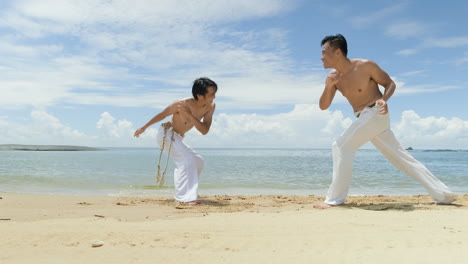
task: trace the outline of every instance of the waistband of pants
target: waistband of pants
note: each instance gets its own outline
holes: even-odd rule
[[[168,124],[169,122],[165,123],[163,123],[161,124],[161,128],[166,130],[169,131],[169,130],[173,132],[172,133],[179,137],[179,138],[183,139],[185,137],[183,136],[178,133],[174,131],[172,126]]]
[[[358,112],[355,112],[355,116],[358,118],[359,118],[362,111],[362,110]],[[370,105],[365,108],[372,108],[377,105],[375,104],[377,103],[374,103]]]

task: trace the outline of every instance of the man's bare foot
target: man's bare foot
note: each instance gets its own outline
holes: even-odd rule
[[[195,200],[197,201],[186,202],[183,204],[195,206],[196,205],[200,205],[202,202],[199,200]]]
[[[323,203],[321,204],[312,206],[317,209],[328,209],[332,207],[334,207],[334,206],[329,204]]]
[[[176,209],[185,209],[190,208],[194,206],[200,205],[202,202],[199,200],[195,200],[197,201],[183,202],[179,202],[177,206],[176,205]]]

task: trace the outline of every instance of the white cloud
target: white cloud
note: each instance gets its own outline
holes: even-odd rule
[[[122,137],[131,135],[133,129],[131,123],[126,120],[120,120],[118,121],[107,112],[104,112],[101,117],[97,123],[96,127],[101,133],[100,137],[107,138],[118,139]]]
[[[29,120],[24,123],[12,122],[7,117],[0,120],[0,144],[37,144],[60,145],[89,145],[93,143],[95,137],[86,135],[78,130],[65,125],[56,117],[42,110],[35,110],[31,112]]]
[[[109,112],[104,112],[96,124],[97,129],[99,134],[98,139],[95,143],[96,145],[105,147],[110,146],[114,147],[117,146],[123,147],[140,146],[144,146],[148,147],[155,146],[155,139],[157,132],[157,128],[151,128],[149,129],[140,137],[144,140],[137,141],[133,138],[133,134],[135,130],[136,130],[131,122],[125,119],[119,120],[115,119]]]
[[[425,40],[424,45],[428,47],[447,48],[455,48],[459,47],[468,46],[468,36],[461,36],[459,37],[438,38],[432,38]]]
[[[433,84],[423,85],[417,85],[413,86],[409,85],[406,85],[406,83],[395,77],[392,77],[396,85],[397,93],[393,96],[398,96],[411,94],[426,93],[437,93],[452,90],[460,89],[463,88],[459,86],[447,85],[437,85]],[[404,76],[410,76],[419,74],[422,72],[417,71],[415,72],[409,72],[405,74],[401,75]]]
[[[351,19],[351,24],[355,27],[361,28],[364,27],[368,27],[372,25],[375,25],[376,22],[383,20],[388,17],[400,12],[406,8],[407,4],[405,3],[400,3],[398,4],[397,4],[380,9],[373,12],[369,12],[366,14],[360,14],[356,16]]]
[[[182,22],[188,21],[209,23],[211,21],[217,22],[222,21],[232,21],[243,20],[247,18],[271,16],[290,9],[295,4],[290,1],[280,0],[261,0],[252,2],[248,0],[229,1],[227,0],[199,0],[195,2],[190,0],[160,0],[156,1],[144,0],[125,1],[127,0],[104,1],[44,0],[40,2],[32,0],[16,1],[15,7],[23,15],[37,19],[41,19],[54,21],[66,24],[86,24],[122,22],[156,23],[161,24],[166,24],[176,16]]]
[[[187,141],[194,146],[201,147],[328,147],[334,137],[350,124],[351,120],[343,117],[341,112],[320,111],[317,105],[296,105],[294,109],[290,112],[272,115],[240,114],[220,114],[215,116],[209,136],[203,136],[194,129],[187,134]],[[11,143],[22,144],[65,144],[72,145],[136,147],[155,147],[158,125],[153,126],[137,139],[132,136],[136,128],[131,122],[125,119],[117,119],[107,112],[102,113],[96,124],[96,135],[88,135],[64,125],[59,119],[44,111],[33,111],[29,120],[24,124],[11,122],[6,118],[0,119],[0,132],[1,144]]]
[[[419,51],[416,49],[403,49],[405,50],[401,50],[396,53],[398,55],[405,56],[409,56],[417,53]]]
[[[123,119],[119,120],[115,118],[107,112],[102,113],[100,118],[96,124],[96,133],[93,135],[88,135],[78,130],[66,125],[56,117],[43,110],[33,110],[29,118],[20,123],[18,119],[13,121],[6,117],[0,118],[0,144],[31,144],[54,145],[76,145],[106,147],[113,147],[152,146],[156,146],[154,139],[157,133],[157,128],[152,128],[148,129],[140,141],[136,141],[133,137],[135,129],[130,121]]]
[[[401,121],[394,127],[395,133],[403,145],[408,147],[410,146],[419,148],[436,149],[468,149],[468,122],[457,118],[448,119],[444,117],[421,117],[415,112],[411,110],[403,111]]]
[[[194,130],[188,133],[187,139],[193,146],[210,147],[242,147],[247,148],[251,147],[274,148],[326,148],[330,147],[333,140],[342,130],[350,125],[351,121],[349,118],[344,118],[340,111],[333,112],[320,110],[318,105],[312,104],[296,105],[292,111],[285,113],[270,115],[246,114],[219,114],[215,119],[209,134],[206,136],[202,136]]]
[[[177,98],[189,96],[191,83],[197,77],[208,76],[218,81],[227,101],[247,102],[256,97],[255,107],[261,108],[286,103],[281,100],[285,95],[296,94],[296,98],[312,98],[320,92],[317,85],[308,81],[320,78],[323,74],[318,70],[297,66],[289,59],[286,42],[287,32],[279,28],[243,31],[232,27],[230,23],[272,16],[287,12],[295,7],[295,2],[279,0],[238,1],[175,1],[43,1],[22,0],[11,3],[11,8],[3,10],[0,15],[4,15],[6,23],[0,26],[13,33],[4,35],[1,40],[0,53],[3,59],[0,66],[8,70],[0,72],[0,86],[5,95],[0,98],[0,108],[18,108],[27,106],[42,107],[62,103],[125,106],[142,106],[159,108]],[[304,100],[298,103],[311,103]],[[288,94],[283,91],[290,88]],[[275,80],[270,84],[273,75]]]
[[[416,71],[412,71],[406,72],[400,75],[403,76],[407,77],[410,76],[416,76],[421,75],[426,73],[426,71],[424,70],[414,70]]]
[[[462,87],[456,86],[452,86],[446,85],[448,86],[442,86],[428,85],[426,86],[422,85],[419,85],[415,86],[406,86],[398,88],[398,95],[414,94],[425,93],[436,93],[453,90],[459,89]]]
[[[189,97],[191,84],[194,79],[201,76],[212,77],[219,85],[218,97],[223,109],[258,109],[273,108],[279,105],[316,103],[323,89],[325,71],[305,65],[299,65],[290,59],[287,41],[288,33],[280,28],[268,28],[261,30],[241,30],[230,23],[277,15],[290,10],[296,6],[288,1],[197,1],[196,5],[191,1],[40,1],[25,0],[13,2],[13,7],[2,12],[7,22],[2,26],[14,32],[0,37],[0,55],[2,59],[0,75],[2,94],[0,98],[0,108],[22,108],[30,106],[41,108],[59,104],[75,104],[161,108],[178,98]],[[402,9],[406,5],[396,5],[377,12],[380,18]],[[337,97],[336,102],[344,102],[343,98]],[[409,55],[412,51],[407,50],[404,54]],[[423,90],[412,90],[413,94]]]
[[[0,104],[4,107],[20,107],[30,105],[40,107],[61,102],[87,103],[81,100],[81,96],[85,97],[87,92],[94,91],[108,91],[112,89],[111,84],[105,81],[109,79],[120,80],[125,79],[128,74],[123,70],[117,68],[111,69],[104,67],[91,58],[79,57],[56,57],[42,64],[38,60],[29,60],[17,65],[7,65],[0,75],[1,77],[0,85],[3,94],[0,98]],[[4,57],[13,57],[11,54]],[[0,52],[3,56],[5,52]]]
[[[196,148],[203,147],[240,148],[329,148],[334,140],[352,123],[352,119],[344,116],[340,111],[321,111],[316,104],[304,104],[295,106],[291,111],[272,115],[244,114],[230,114],[222,113],[215,116],[210,132],[204,136],[194,129],[187,133],[186,138],[187,143]],[[56,117],[42,110],[36,110],[31,112],[30,118],[23,123],[13,122],[6,117],[0,118],[0,144],[54,144],[79,145],[105,147],[157,147],[156,138],[159,125],[152,126],[139,138],[134,138],[133,134],[136,128],[131,121],[124,119],[117,119],[107,112],[102,113],[96,124],[96,132],[92,135],[88,135],[78,130],[66,125]],[[422,149],[468,149],[468,122],[455,117],[450,119],[443,117],[420,117],[416,112],[409,110],[402,113],[401,121],[391,127],[404,146]]]
[[[424,24],[417,22],[411,21],[407,21],[409,22],[399,22],[389,25],[385,33],[389,36],[398,38],[403,39],[413,37],[415,37],[426,34],[428,31],[428,26]]]
[[[335,137],[351,124],[351,119],[343,117],[340,111],[333,112],[320,110],[317,105],[296,105],[291,112],[269,115],[247,114],[230,114],[222,113],[215,116],[211,129],[208,135],[203,136],[194,128],[186,134],[186,142],[193,147],[206,147],[235,148],[242,147],[247,148],[251,147],[272,148],[328,148]],[[133,134],[136,128],[128,120],[117,120],[105,111],[97,123],[97,127],[99,131],[98,146],[118,146],[151,147],[156,146],[156,137],[159,127],[159,123],[148,129],[137,139],[133,138]]]

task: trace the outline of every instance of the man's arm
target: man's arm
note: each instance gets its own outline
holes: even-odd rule
[[[335,70],[334,70],[328,74],[325,84],[325,86],[324,90],[320,99],[319,105],[321,110],[326,110],[330,106],[333,99],[336,93],[337,88],[336,85],[339,79],[339,73]]]
[[[382,98],[384,101],[388,101],[393,94],[396,88],[396,86],[394,82],[385,71],[380,68],[375,62],[369,61],[370,70],[371,78],[378,84],[384,87],[385,90],[383,95]]]
[[[187,105],[183,105],[182,110],[189,116],[197,130],[202,134],[205,135],[208,133],[212,123],[212,120],[216,105],[213,103],[211,110],[210,110],[204,115],[202,119],[204,121],[201,121],[192,114]]]
[[[143,126],[135,131],[134,136],[135,137],[139,137],[139,135],[143,133],[147,128],[154,124],[159,122],[164,119],[170,115],[174,114],[176,112],[177,108],[176,106],[177,102],[173,103],[167,107],[161,112],[156,115]]]
[[[381,109],[379,113],[384,114],[388,113],[388,107],[386,102],[388,101],[393,94],[396,88],[396,84],[394,82],[387,73],[378,66],[375,62],[369,61],[370,73],[372,79],[378,84],[384,87],[384,92],[382,98],[376,101],[376,103]]]

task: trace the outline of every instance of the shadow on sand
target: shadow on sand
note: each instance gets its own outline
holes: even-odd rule
[[[458,207],[462,207],[462,205],[455,204],[445,205],[425,204],[411,203],[390,202],[386,203],[348,203],[341,206],[342,207],[350,209],[356,208],[365,210],[378,211],[392,210],[399,211],[408,211],[421,210],[428,209],[434,206],[443,206]]]
[[[413,211],[417,209],[416,206],[419,204],[411,203],[400,203],[394,202],[396,203],[368,203],[370,204],[362,203],[351,203],[345,204],[341,207],[352,209],[355,208],[374,211],[394,210],[401,211]]]

